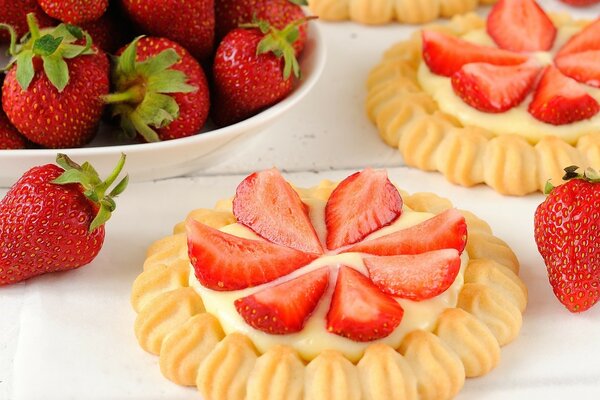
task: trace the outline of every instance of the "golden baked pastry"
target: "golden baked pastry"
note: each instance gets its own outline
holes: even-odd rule
[[[290,186],[275,169],[250,175],[240,185],[233,200],[220,201],[215,208],[192,211],[184,225],[177,224],[172,235],[150,245],[142,272],[132,285],[131,302],[136,313],[135,333],[141,348],[158,356],[162,375],[179,385],[195,386],[206,400],[281,399],[367,399],[372,400],[407,399],[440,400],[454,398],[467,378],[485,375],[499,363],[500,347],[515,339],[520,329],[528,291],[518,276],[519,264],[515,255],[503,241],[493,235],[489,226],[469,212],[454,209],[449,201],[430,193],[405,194],[390,183],[384,171],[366,170],[348,177],[340,185],[326,180],[309,190]],[[405,269],[404,260],[410,260],[410,269]]]
[[[480,4],[493,4],[497,0],[308,0],[309,6],[312,12],[320,18],[329,21],[352,20],[360,23],[373,25],[384,24],[394,21],[410,24],[419,24],[429,22],[441,17],[446,18],[472,11]]]
[[[524,34],[514,25],[498,28],[504,37],[508,29],[516,31],[509,44],[500,49],[494,36],[496,29],[485,19],[473,14],[456,16],[446,25],[429,26],[389,49],[368,77],[366,107],[367,114],[386,143],[399,149],[406,164],[427,171],[439,171],[451,182],[465,187],[484,183],[503,194],[519,196],[542,190],[549,179],[559,182],[567,165],[600,168],[600,78],[593,76],[595,70],[586,58],[591,53],[588,47],[600,42],[600,21],[577,21],[565,14],[547,15],[532,0],[503,0],[494,7],[490,16],[504,24],[504,14],[511,15],[510,7],[528,4],[539,19],[546,19],[549,40],[535,51],[517,47],[505,50]],[[499,104],[497,98],[490,101],[486,97],[486,84],[494,94],[523,90],[513,103]],[[454,60],[446,61],[442,41],[452,45]],[[560,92],[562,85],[570,85],[563,92],[574,97],[565,100]],[[525,75],[531,79],[528,83],[520,79]],[[516,74],[503,76],[504,70]]]

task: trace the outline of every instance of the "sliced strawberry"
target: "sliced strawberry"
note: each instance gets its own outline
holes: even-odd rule
[[[559,58],[566,55],[583,52],[585,51],[600,50],[600,18],[580,32],[574,35],[560,50],[556,57]]]
[[[449,77],[451,76],[466,64],[478,62],[482,62],[497,65],[516,65],[524,63],[529,58],[525,55],[517,54],[509,51],[475,44],[440,32],[432,31],[423,31],[422,35],[423,45],[423,57],[425,62],[433,73]]]
[[[532,90],[541,69],[540,67],[529,63],[515,66],[499,66],[483,63],[471,63],[464,66],[452,76],[452,85],[455,92],[464,102],[481,111],[492,113],[502,113],[520,104]]]
[[[390,295],[417,301],[421,301],[435,297],[446,291],[453,283],[460,269],[461,261],[458,251],[454,249],[443,249],[416,255],[403,255],[384,257],[365,257],[364,261],[372,281],[381,291]]]
[[[594,51],[589,51],[563,56],[556,59],[555,63],[559,70],[565,75],[585,84],[595,87],[600,88],[600,50],[596,50]]]
[[[219,291],[227,291],[238,290],[259,285],[273,280],[290,273],[314,260],[318,256],[293,249],[263,241],[245,239],[222,232],[200,223],[190,218],[186,222],[189,256],[197,278],[205,287]]]
[[[319,302],[329,283],[329,268],[322,268],[281,284],[263,290],[235,301],[235,306],[238,312],[248,324],[258,330],[271,334],[288,334],[302,331],[305,322],[310,316]]]
[[[402,199],[397,189],[389,180],[384,170],[375,170],[368,168],[361,172],[353,174],[340,183],[330,196],[325,209],[325,218],[327,229],[327,248],[335,249],[358,242],[371,233],[391,223],[401,215],[403,203]]]
[[[311,253],[322,254],[323,250],[317,235],[311,223],[306,207],[297,194],[276,169],[271,169],[250,175],[239,185],[233,203],[233,211],[238,221],[251,229],[262,237],[274,243]]]
[[[586,92],[581,85],[571,78],[564,75],[555,67],[549,66],[544,73],[533,100],[529,106],[529,111],[532,116],[543,122],[554,125],[563,125],[591,118],[600,111],[600,107],[597,101]]]
[[[362,242],[350,248],[347,252],[359,252],[382,256],[405,255],[418,254],[441,249],[455,249],[461,253],[465,249],[467,238],[467,227],[465,219],[460,212],[455,209],[450,209],[417,225],[390,234],[379,238]]]
[[[387,337],[401,322],[404,311],[398,302],[382,292],[366,277],[350,267],[341,266],[338,275],[335,288],[327,318],[327,327],[330,332],[359,342],[366,342]]]
[[[555,40],[557,31],[553,23],[541,7],[533,0],[500,0],[493,8],[488,16],[487,25],[487,32],[500,48],[513,51],[524,52],[547,51],[551,49]]]

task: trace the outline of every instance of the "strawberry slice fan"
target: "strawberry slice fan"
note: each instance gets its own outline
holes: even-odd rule
[[[239,186],[233,202],[233,210],[237,221],[258,235],[262,240],[245,239],[218,230],[190,218],[187,222],[189,256],[197,279],[206,288],[216,291],[236,291],[256,287],[253,293],[235,300],[235,307],[247,324],[260,331],[274,335],[290,334],[301,331],[332,283],[333,287],[326,323],[328,332],[359,342],[367,342],[387,337],[401,324],[404,311],[396,298],[424,301],[440,295],[452,285],[461,267],[461,255],[467,242],[467,226],[464,218],[456,209],[451,209],[414,226],[368,240],[370,235],[391,224],[403,214],[403,200],[394,185],[388,180],[386,172],[368,169],[350,176],[340,183],[328,199],[325,209],[326,239],[322,244],[305,207],[298,195],[276,169],[251,174]],[[326,258],[357,252],[365,268],[356,268],[337,261],[329,263]],[[319,258],[323,260],[316,269],[309,266]]]

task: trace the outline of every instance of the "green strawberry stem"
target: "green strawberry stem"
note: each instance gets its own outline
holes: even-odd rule
[[[103,182],[99,177],[97,171],[86,161],[82,166],[76,163],[64,154],[58,154],[56,160],[57,164],[61,166],[65,172],[55,179],[52,183],[60,185],[71,184],[80,184],[84,190],[84,194],[98,209],[97,213],[90,225],[89,230],[90,233],[107,222],[116,208],[116,204],[114,198],[121,194],[127,187],[129,180],[128,174],[107,194],[107,192],[116,180],[122,171],[126,160],[126,155],[122,154],[117,165],[107,178]]]
[[[173,97],[168,94],[177,93],[188,93],[198,90],[195,86],[187,84],[188,77],[184,72],[170,68],[182,59],[174,49],[167,49],[158,54],[143,61],[137,63],[137,44],[143,36],[139,36],[131,43],[116,60],[112,73],[112,80],[115,86],[116,92],[103,97],[104,102],[111,106],[112,116],[119,116],[121,127],[127,137],[132,138],[139,134],[148,142],[159,142],[160,138],[155,129],[163,128],[179,117],[179,106]]]
[[[307,0],[287,0],[291,3],[301,6],[307,6],[308,4]]]
[[[281,30],[279,30],[272,26],[267,21],[261,20],[257,20],[247,24],[241,24],[240,28],[258,28],[265,36],[259,43],[257,47],[257,55],[263,54],[271,52],[278,58],[284,58],[284,69],[283,74],[284,80],[288,80],[293,71],[295,78],[301,78],[301,73],[300,66],[297,59],[293,45],[300,37],[299,27],[309,21],[317,17],[305,17],[291,23]]]
[[[49,80],[58,91],[62,92],[69,83],[69,70],[65,59],[72,59],[84,55],[95,54],[91,48],[92,40],[89,34],[74,26],[66,24],[61,24],[54,28],[40,30],[34,13],[28,13],[27,20],[29,31],[29,36],[24,38],[22,43],[17,44],[18,39],[14,29],[5,24],[0,24],[0,28],[8,29],[10,36],[9,54],[12,60],[1,70],[6,71],[16,64],[16,79],[24,92],[28,89],[36,73],[33,64],[33,59],[38,56],[43,62],[43,70]],[[78,45],[73,43],[85,38],[85,45]]]
[[[586,169],[583,173],[576,172],[581,168],[575,165],[564,168],[565,174],[562,179],[566,182],[567,181],[575,179],[579,179],[584,180],[591,183],[600,183],[600,173],[591,167]],[[545,186],[544,194],[549,194],[556,187],[548,181]]]

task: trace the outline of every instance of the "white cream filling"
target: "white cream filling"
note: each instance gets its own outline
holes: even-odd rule
[[[590,133],[600,131],[600,113],[589,119],[566,125],[557,126],[545,123],[534,118],[528,111],[528,107],[533,98],[533,92],[519,105],[506,112],[497,114],[481,112],[465,103],[453,90],[450,78],[433,74],[423,61],[418,69],[418,80],[421,87],[433,97],[441,111],[455,117],[465,126],[474,126],[483,128],[497,135],[514,134],[524,137],[532,143],[536,143],[545,136],[552,135],[556,136],[571,144],[575,144],[580,137]],[[534,54],[534,58],[542,65],[550,65],[553,61],[553,57],[572,35],[580,31],[580,28],[572,27],[559,28],[553,49],[548,52],[539,52]],[[477,30],[469,33],[462,38],[477,44],[495,46],[493,41],[484,30]],[[582,84],[580,85],[593,97],[600,102],[600,89]]]
[[[456,279],[449,289],[435,298],[419,302],[397,298],[404,310],[404,316],[399,326],[387,337],[373,342],[361,343],[328,332],[326,328],[326,318],[334,288],[338,270],[340,265],[346,265],[368,275],[360,253],[327,254],[286,276],[260,286],[237,291],[223,292],[216,291],[203,287],[196,278],[192,266],[190,270],[190,286],[194,287],[203,300],[206,310],[218,319],[226,333],[240,332],[248,336],[262,354],[275,345],[287,345],[295,348],[304,359],[310,360],[326,349],[338,350],[353,362],[359,360],[367,347],[373,343],[384,343],[397,349],[406,334],[416,329],[432,330],[439,316],[445,309],[456,307],[458,296],[464,282],[464,271],[468,262],[467,252],[463,252],[461,268]],[[255,329],[248,325],[237,311],[234,305],[235,300],[252,294],[260,290],[297,277],[326,266],[330,267],[330,285],[314,312],[306,322],[304,329],[300,332],[286,335],[271,335]],[[431,218],[434,214],[414,212],[405,207],[402,216],[390,226],[384,228],[368,237],[370,239],[388,234],[417,224]],[[326,202],[312,198],[302,199],[310,208],[310,217],[320,238],[324,240],[325,235],[324,210]],[[220,229],[225,232],[248,239],[260,239],[250,229],[238,224],[233,224]]]

